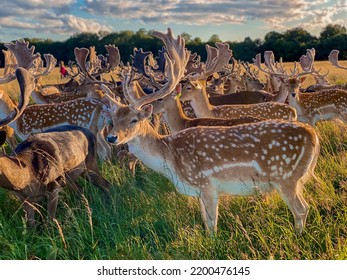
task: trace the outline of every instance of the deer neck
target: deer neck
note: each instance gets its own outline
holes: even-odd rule
[[[178,99],[174,102],[177,104],[172,103],[168,109],[163,113],[163,116],[169,127],[172,132],[177,132],[181,130],[185,129],[185,124],[188,119],[185,115],[181,106],[179,103],[180,103],[179,99],[177,98]]]
[[[30,184],[31,172],[29,168],[30,164],[24,164],[19,160],[15,158],[2,155],[4,156],[0,156],[0,184],[3,188],[14,191],[19,191],[23,189]]]
[[[165,138],[157,133],[146,119],[141,125],[140,130],[134,138],[127,142],[130,153],[134,155],[139,159],[147,166],[155,171],[165,175],[167,171],[167,167],[171,165],[172,160],[171,157],[172,157],[169,146]]]
[[[293,97],[290,93],[288,96],[288,101],[289,105],[293,107],[296,111],[299,119],[300,121],[304,121],[303,118],[305,118],[306,114],[304,109],[300,101],[300,94],[298,93],[297,92],[295,97]]]
[[[46,104],[48,103],[45,97],[39,92],[35,90],[34,90],[31,95],[31,98],[32,96],[34,102],[37,104]]]
[[[197,118],[211,117],[215,117],[215,114],[213,113],[214,107],[209,102],[206,90],[203,89],[201,92],[197,92],[192,95],[192,99],[190,103],[194,111]]]
[[[272,101],[275,102],[281,103],[285,103],[286,100],[288,96],[288,90],[286,86],[282,83],[281,84],[279,90],[275,97],[274,97]]]

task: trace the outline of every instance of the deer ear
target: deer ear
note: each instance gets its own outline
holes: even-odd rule
[[[144,118],[150,118],[152,116],[153,110],[153,105],[151,104],[146,104],[148,105],[144,105],[141,110],[143,111],[141,113]]]
[[[2,130],[0,130],[0,146],[2,146],[6,141],[6,137],[7,135],[6,131]]]

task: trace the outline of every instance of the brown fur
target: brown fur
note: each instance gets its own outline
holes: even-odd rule
[[[131,110],[122,105],[117,109],[123,117],[119,118],[113,110],[109,111],[114,126],[107,137],[108,142],[117,145],[127,143],[131,152],[150,168],[164,175],[173,182],[181,193],[200,198],[202,216],[207,230],[212,231],[217,230],[218,210],[218,198],[220,194],[241,195],[250,195],[277,190],[294,215],[295,228],[300,233],[304,228],[308,211],[308,205],[302,195],[303,185],[313,173],[319,152],[319,141],[314,129],[302,123],[276,120],[266,121],[229,127],[222,126],[212,127],[195,127],[186,129],[168,136],[161,136],[156,133],[148,122],[151,112],[151,105],[143,106],[142,110]]]
[[[70,186],[74,186],[73,183],[80,175],[89,174],[92,182],[108,193],[111,185],[104,179],[100,175],[97,163],[96,152],[96,140],[94,135],[89,131],[80,127],[64,126],[53,131],[32,135],[26,140],[17,146],[13,155],[9,156],[4,155],[0,156],[0,177],[1,187],[9,190],[15,194],[23,204],[29,226],[33,226],[35,221],[34,214],[34,204],[41,202],[46,196],[47,200],[47,209],[50,217],[55,217],[59,191],[68,181]]]

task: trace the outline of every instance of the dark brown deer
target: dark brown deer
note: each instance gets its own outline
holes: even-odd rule
[[[26,140],[17,146],[12,156],[0,155],[0,186],[14,193],[23,204],[27,222],[29,226],[33,226],[35,222],[35,204],[41,202],[46,196],[47,200],[47,210],[50,217],[55,217],[58,200],[58,193],[68,182],[71,187],[76,178],[82,175],[87,175],[94,184],[106,192],[110,191],[110,185],[100,174],[97,163],[96,142],[95,136],[87,129],[76,126],[61,126],[45,132],[29,136]],[[21,88],[20,102],[16,108],[5,118],[0,121],[0,127],[8,124],[20,116],[28,103],[32,88],[30,88],[32,76],[23,68],[18,68],[15,73]],[[0,143],[3,143],[6,138],[6,133],[0,131]]]

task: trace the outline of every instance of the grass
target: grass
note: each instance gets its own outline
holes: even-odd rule
[[[136,169],[136,176],[132,177],[126,167],[118,162],[99,164],[103,175],[113,184],[111,198],[104,197],[97,188],[82,180],[80,183],[84,185],[84,196],[77,196],[67,188],[61,191],[56,220],[48,222],[45,205],[37,206],[38,225],[33,229],[27,229],[23,219],[23,213],[20,203],[9,193],[0,188],[0,259],[76,259],[80,260],[113,259],[204,259],[315,259],[326,260],[347,259],[347,139],[346,126],[337,122],[321,122],[317,126],[321,143],[321,152],[315,172],[320,181],[311,180],[305,186],[304,195],[310,206],[306,228],[302,235],[294,234],[292,214],[277,194],[272,195],[265,200],[260,197],[242,198],[222,197],[220,203],[218,233],[213,238],[205,234],[200,215],[199,203],[196,199],[179,194],[168,180],[141,165]],[[339,74],[330,72],[331,77],[347,76],[346,71]]]

